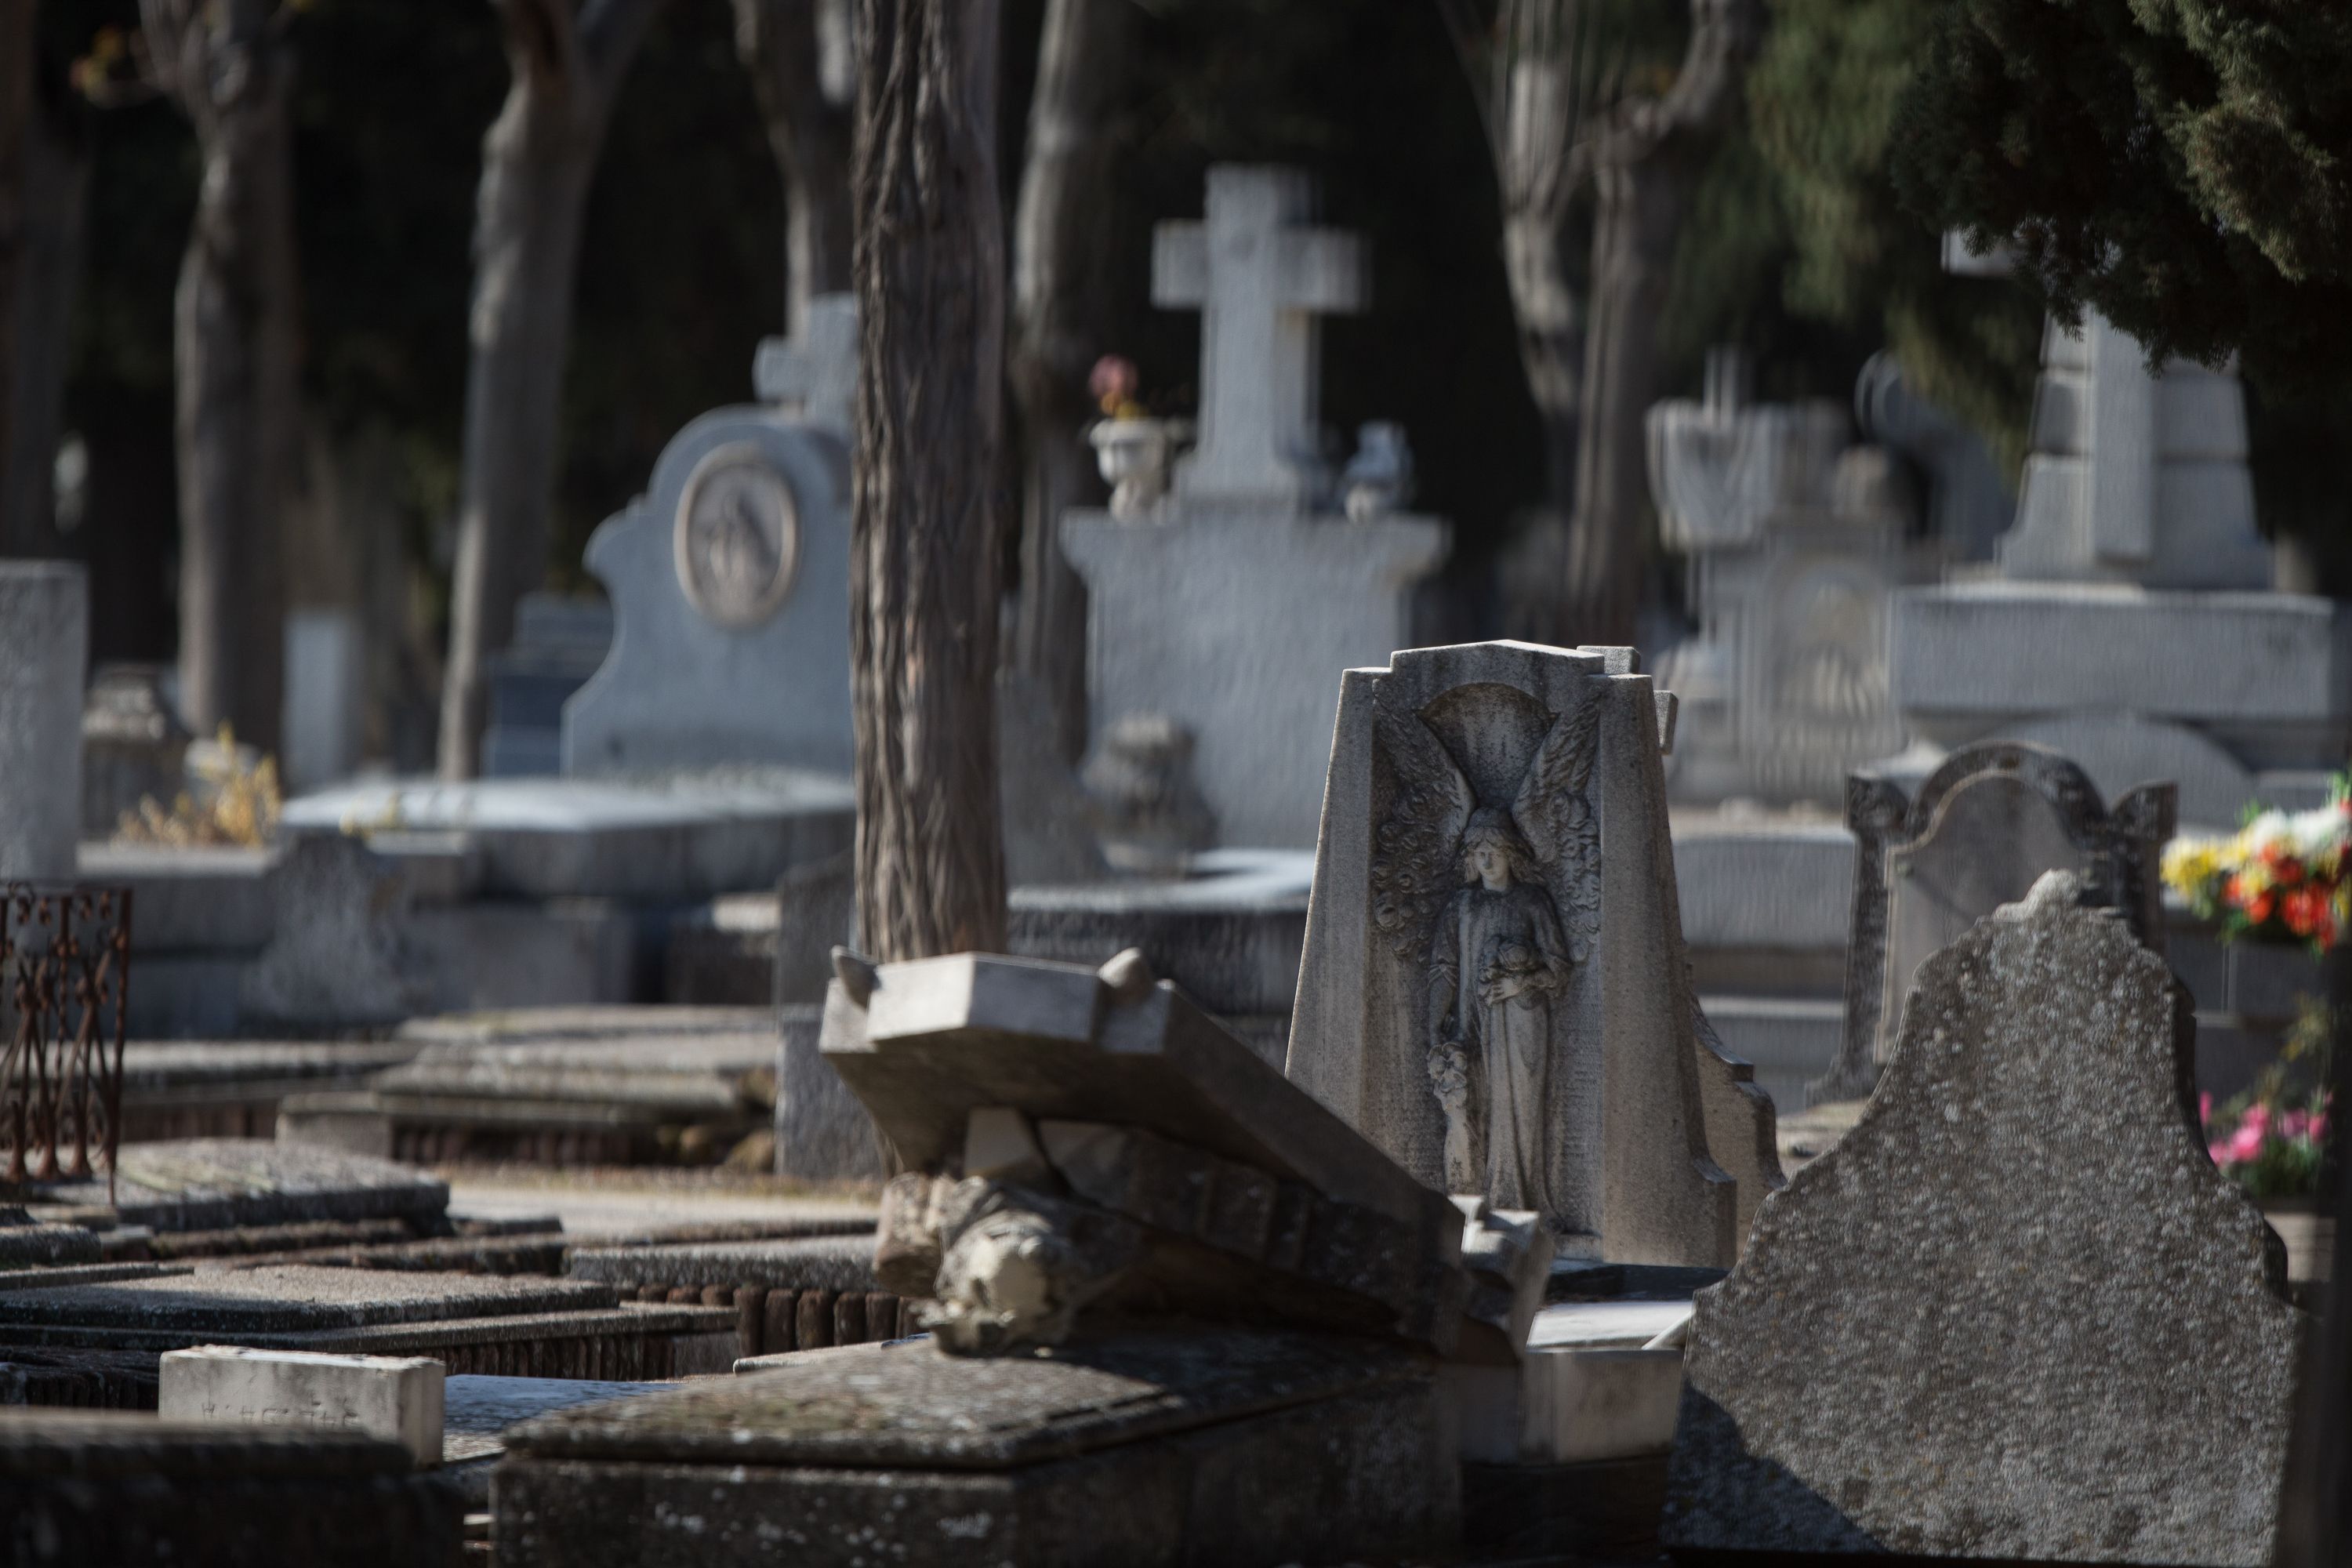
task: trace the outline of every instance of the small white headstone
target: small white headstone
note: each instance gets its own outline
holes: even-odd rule
[[[443,1453],[445,1367],[432,1359],[332,1354],[228,1346],[205,1346],[166,1352],[161,1357],[159,1414],[165,1420],[278,1425],[354,1430],[403,1444],[422,1468],[439,1464]]]
[[[89,620],[87,574],[79,563],[61,562],[0,562],[0,879],[65,879],[74,875],[80,810],[81,721]]]

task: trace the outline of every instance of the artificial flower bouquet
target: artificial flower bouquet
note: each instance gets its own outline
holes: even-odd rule
[[[2162,879],[2202,918],[2219,921],[2221,939],[2304,943],[2316,955],[2330,952],[2352,926],[2352,775],[2338,775],[2326,805],[2303,812],[2263,811],[2252,815],[2237,834],[2225,838],[2186,837],[2175,838],[2162,854]]]

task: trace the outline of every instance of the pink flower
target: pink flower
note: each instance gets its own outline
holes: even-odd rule
[[[2310,1118],[2307,1112],[2297,1110],[2288,1110],[2280,1117],[2279,1129],[2282,1136],[2291,1140],[2305,1136]]]
[[[2199,1099],[2199,1107],[2200,1125],[2210,1125],[2212,1114],[2212,1095],[2209,1092],[2200,1092]]]
[[[2251,1115],[2247,1123],[2240,1127],[2231,1136],[2228,1143],[2231,1163],[2252,1162],[2259,1156],[2263,1142],[2263,1129],[2253,1124]]]
[[[2234,1163],[2229,1148],[2225,1143],[2216,1142],[2208,1144],[2209,1156],[2216,1165],[2225,1167]]]
[[[2308,1135],[2314,1142],[2324,1142],[2328,1136],[2329,1119],[2327,1114],[2323,1111],[2314,1113],[2310,1118],[2307,1128]]]
[[[2248,1109],[2240,1125],[2242,1133],[2249,1129],[2258,1137],[2268,1129],[2272,1115],[2271,1108],[2265,1104],[2258,1102]]]

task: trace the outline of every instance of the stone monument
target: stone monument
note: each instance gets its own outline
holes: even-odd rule
[[[1900,747],[1902,735],[1888,688],[1885,616],[1893,589],[1925,574],[1927,563],[1910,543],[1912,520],[1889,453],[1852,444],[1849,416],[1832,402],[1743,406],[1727,350],[1710,357],[1706,400],[1661,402],[1648,414],[1649,463],[1664,544],[1687,557],[1696,634],[1665,656],[1660,673],[1681,700],[1677,757],[1669,779],[1678,801],[1716,802],[1737,797],[1774,805],[1835,799],[1846,769]]]
[[[1634,670],[1632,650],[1490,643],[1397,653],[1386,668],[1344,675],[1286,1074],[1427,1184],[1541,1215],[1564,1257],[1722,1267],[1734,1257],[1748,1215],[1777,1179],[1769,1103],[1714,1041],[1690,988],[1677,912],[1661,761],[1673,700]]]
[[[874,1264],[883,1289],[921,1302],[925,1342],[759,1358],[734,1380],[555,1416],[511,1434],[496,1503],[501,1561],[553,1564],[595,1552],[638,1560],[750,1564],[789,1545],[812,1561],[1231,1563],[1451,1558],[1461,1536],[1461,1471],[1441,1379],[1455,1359],[1510,1355],[1534,1304],[1522,1228],[1470,1218],[1297,1089],[1128,952],[1100,970],[975,954],[875,966],[843,952],[827,998],[824,1049],[907,1165],[886,1191]]]
[[[2137,344],[2094,315],[2079,333],[2049,324],[2017,521],[2000,542],[1998,575],[1900,592],[1893,613],[1895,700],[1911,733],[1942,747],[1990,737],[2040,742],[2073,757],[2110,796],[2150,779],[2177,781],[2184,822],[2226,829],[2252,797],[2284,805],[2316,804],[2352,738],[2352,609],[2322,597],[2269,593],[2270,556],[2255,528],[2242,395],[2234,374],[2176,360],[2151,375]]]
[[[566,774],[646,772],[743,763],[781,763],[843,774],[851,768],[847,597],[849,479],[845,427],[827,424],[846,405],[855,379],[855,307],[836,298],[817,302],[805,347],[763,343],[757,364],[763,405],[717,409],[688,424],[657,459],[650,490],[592,535],[585,562],[612,595],[616,627],[607,661],[563,706],[562,763]],[[809,410],[805,418],[779,406],[789,396]]]
[[[1130,714],[1158,714],[1197,736],[1196,774],[1227,845],[1303,848],[1314,841],[1321,777],[1319,741],[1330,723],[1333,677],[1410,643],[1409,591],[1444,558],[1449,532],[1436,520],[1384,513],[1356,522],[1330,511],[1317,412],[1317,317],[1362,308],[1365,260],[1356,236],[1308,226],[1312,187],[1301,171],[1224,165],[1210,171],[1204,222],[1163,225],[1154,246],[1154,302],[1202,310],[1199,445],[1177,464],[1172,496],[1146,516],[1074,511],[1060,525],[1065,552],[1089,585],[1090,729],[1099,735]]]
[[[88,574],[78,563],[0,562],[0,881],[70,879],[74,875],[81,810],[81,720],[89,636]]]
[[[1875,772],[1858,772],[1848,780],[1847,823],[1855,838],[1857,866],[1848,953],[1844,1033],[1836,1062],[1809,1093],[1811,1102],[1865,1098],[1892,1055],[1920,965],[1996,909],[2022,898],[2047,871],[2063,870],[2080,876],[2084,897],[2122,912],[2133,934],[2160,954],[2165,942],[2158,857],[2174,830],[2175,790],[2169,783],[2142,785],[2106,805],[2082,768],[2044,748],[2016,742],[1981,742],[1954,752],[1908,799],[1898,783]]]
[[[1727,1279],[1696,1297],[1663,1536],[1678,1561],[1712,1561],[1714,1553],[1872,1554],[2256,1568],[2270,1562],[2290,1419],[2300,1315],[2284,1299],[2285,1252],[2252,1202],[2211,1164],[2186,1094],[2191,1025],[2168,969],[2114,912],[2081,908],[2082,881],[2056,871],[1926,963],[1888,1071],[1855,1129],[1766,1203],[1745,1256]]]

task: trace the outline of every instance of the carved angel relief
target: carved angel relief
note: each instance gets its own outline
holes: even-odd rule
[[[1374,927],[1391,938],[1398,959],[1422,971],[1431,1084],[1446,1119],[1445,1163],[1452,1191],[1482,1193],[1496,1207],[1561,1213],[1549,1190],[1549,1079],[1555,1037],[1553,1014],[1575,966],[1586,962],[1598,931],[1599,828],[1586,793],[1597,748],[1598,703],[1587,700],[1555,720],[1520,778],[1508,809],[1483,804],[1443,741],[1421,717],[1380,711],[1374,724],[1395,781],[1392,806],[1378,831],[1370,873]]]

